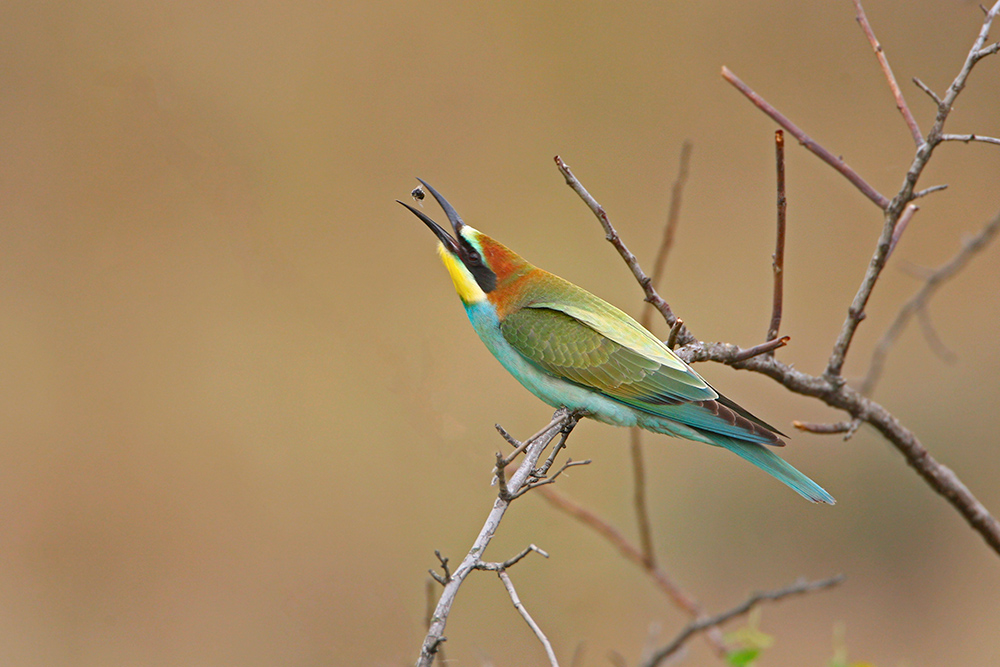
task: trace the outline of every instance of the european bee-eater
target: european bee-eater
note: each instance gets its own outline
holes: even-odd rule
[[[834,497],[764,446],[783,446],[779,431],[720,394],[661,341],[624,312],[574,284],[538,268],[492,238],[465,224],[448,201],[426,182],[420,181],[444,210],[454,231],[454,237],[421,211],[399,201],[429,227],[439,239],[438,252],[465,307],[473,328],[493,355],[526,388],[551,407],[564,407],[610,425],[634,427],[726,448],[769,473],[812,502],[834,504]]]

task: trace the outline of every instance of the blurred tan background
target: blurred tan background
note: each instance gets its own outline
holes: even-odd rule
[[[694,141],[692,172],[664,295],[700,337],[752,345],[767,329],[774,210],[772,125],[718,77],[724,63],[889,196],[897,190],[914,148],[848,3],[425,3],[6,2],[0,31],[0,584],[0,665],[407,665],[415,659],[423,630],[424,586],[435,549],[460,560],[489,510],[496,421],[523,437],[545,424],[551,412],[508,377],[472,333],[425,227],[398,206],[421,176],[440,189],[469,221],[535,262],[638,314],[642,295],[551,161],[558,152],[605,206],[639,259],[651,265],[683,139]],[[843,623],[850,657],[884,665],[1000,665],[1000,560],[876,433],[863,429],[852,441],[795,434],[786,457],[838,497],[837,507],[814,507],[736,458],[692,443],[647,438],[651,502],[659,554],[669,572],[710,610],[726,609],[752,591],[843,571],[849,580],[838,590],[765,608],[760,628],[778,638],[761,665],[826,665],[834,650],[834,628]],[[914,325],[894,349],[877,395],[995,514],[1000,512],[1000,456],[996,433],[1000,264],[995,246],[943,290],[930,311],[957,363],[939,360]],[[512,573],[521,596],[567,663],[580,641],[585,665],[607,665],[610,650],[636,661],[653,627],[668,639],[686,620],[601,540],[534,497],[517,502],[488,555],[501,560],[534,541],[553,556],[529,559]],[[789,231],[785,331],[794,341],[780,356],[805,371],[820,372],[881,226],[877,209],[842,179],[790,140],[788,148]],[[1000,151],[994,145],[943,145],[920,185],[952,185],[923,202],[871,304],[846,372],[862,375],[873,345],[917,283],[901,266],[942,264],[999,206]],[[943,93],[980,29],[982,13],[971,1],[868,1],[868,13],[925,131],[935,109],[908,81],[914,75]],[[457,665],[538,665],[545,657],[494,577],[482,574],[462,588],[449,628],[448,656]],[[573,436],[571,456],[595,460],[560,483],[564,491],[633,534],[626,432],[586,422]],[[704,364],[698,369],[735,400],[786,430],[792,419],[835,421],[843,416],[750,374]],[[981,62],[950,123],[949,131],[1000,134],[1000,59]],[[693,642],[686,665],[717,665],[702,642]]]

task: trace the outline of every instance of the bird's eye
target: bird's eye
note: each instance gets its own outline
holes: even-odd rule
[[[467,259],[468,263],[476,266],[480,265],[481,261],[481,257],[479,253],[474,250],[470,250],[467,255]]]

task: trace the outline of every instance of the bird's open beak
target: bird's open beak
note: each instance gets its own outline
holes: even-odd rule
[[[401,201],[396,201],[404,206],[426,224],[435,234],[444,246],[457,257],[460,253],[457,241],[448,232],[429,217],[419,210]],[[460,217],[447,200],[430,185],[418,178],[417,180],[433,195],[446,214],[454,230],[457,237],[464,224]]]

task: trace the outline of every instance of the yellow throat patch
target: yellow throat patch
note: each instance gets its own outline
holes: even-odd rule
[[[443,244],[438,243],[438,253],[448,272],[451,277],[457,292],[464,303],[469,304],[477,303],[486,299],[486,295],[473,276],[464,265],[459,258],[455,257]]]

